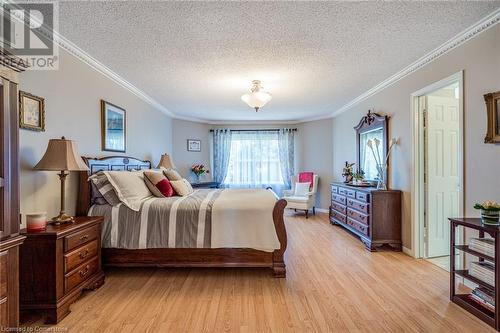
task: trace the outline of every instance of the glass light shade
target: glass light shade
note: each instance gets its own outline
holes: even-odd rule
[[[254,80],[252,83],[252,88],[250,93],[245,94],[241,96],[242,101],[244,101],[247,105],[257,110],[262,107],[268,103],[272,98],[271,94],[267,92],[261,90],[262,88],[259,80]]]
[[[248,105],[253,108],[258,107],[258,108],[262,107],[269,102],[272,98],[270,94],[266,92],[258,91],[259,92],[254,92],[246,94],[245,94],[240,98]]]

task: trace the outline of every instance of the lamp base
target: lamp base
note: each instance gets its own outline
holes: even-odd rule
[[[57,216],[52,218],[50,222],[50,224],[58,225],[66,223],[74,222],[74,217],[66,214],[65,213],[61,213]]]

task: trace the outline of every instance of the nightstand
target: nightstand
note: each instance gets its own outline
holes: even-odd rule
[[[103,217],[76,217],[74,222],[60,225],[48,225],[46,230],[38,232],[27,232],[25,228],[20,232],[27,238],[20,248],[20,310],[40,310],[46,314],[45,323],[56,324],[70,312],[69,307],[81,294],[83,290],[96,289],[104,283],[104,276],[101,266],[101,233]]]
[[[209,181],[205,182],[191,183],[191,186],[194,188],[219,188],[219,183],[217,182],[212,181]]]

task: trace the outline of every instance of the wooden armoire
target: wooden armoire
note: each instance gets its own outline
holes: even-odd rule
[[[24,69],[10,56],[0,51],[0,132],[1,139],[0,146],[0,329],[17,327],[19,322],[19,247],[26,237],[20,235],[19,168],[19,150],[18,73]]]

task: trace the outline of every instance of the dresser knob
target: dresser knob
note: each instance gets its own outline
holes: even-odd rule
[[[79,238],[81,240],[79,241],[84,241],[88,239],[89,237],[89,235],[84,235]]]
[[[89,252],[89,251],[87,248],[84,252],[80,252],[79,257],[82,259],[86,258],[88,256]]]
[[[79,275],[82,277],[86,276],[88,274],[90,267],[89,265],[86,265],[85,269],[81,271],[79,271]]]

